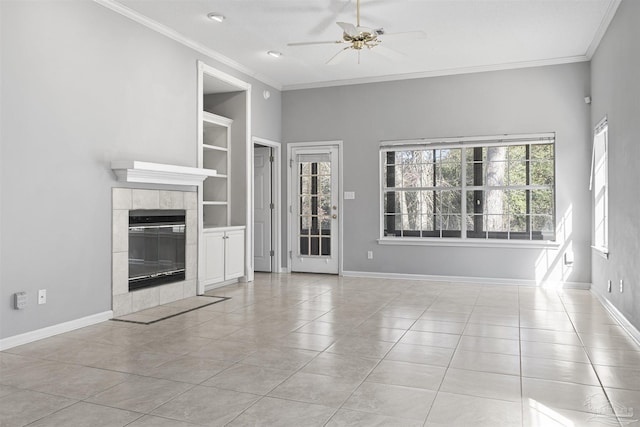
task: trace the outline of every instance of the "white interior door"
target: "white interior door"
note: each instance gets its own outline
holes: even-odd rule
[[[338,274],[339,262],[339,224],[338,220],[339,208],[339,182],[338,147],[292,148],[292,169],[291,174],[292,196],[292,209],[291,234],[292,238],[291,271]]]
[[[271,148],[267,147],[257,146],[254,149],[254,270],[262,272],[272,272],[272,214],[273,210],[271,180],[272,173],[271,168]]]

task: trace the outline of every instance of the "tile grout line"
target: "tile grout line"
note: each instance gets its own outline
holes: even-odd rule
[[[323,350],[318,352],[315,356],[274,387],[272,389],[251,405],[245,409],[225,425],[228,425],[239,417],[252,407],[256,405],[265,398],[274,390],[296,374],[301,373],[303,369],[315,360],[329,348],[334,342]],[[335,306],[334,308],[312,320],[308,321],[303,325],[290,331],[289,334],[311,323],[319,318],[335,309]],[[313,404],[308,402],[294,400],[281,397],[270,397],[272,398],[285,400],[298,403]],[[327,420],[324,424],[328,423],[333,417],[340,410],[342,405],[340,405]],[[296,306],[309,301],[309,299],[300,301]],[[320,296],[330,292],[329,290],[320,294]],[[325,405],[314,404],[321,406]],[[365,322],[363,321],[358,325]]]
[[[238,327],[239,329],[254,328],[266,319],[270,322],[282,320],[284,325],[288,325],[286,336],[293,333],[304,326],[317,321],[323,314],[310,320],[308,319],[301,319],[302,323],[294,328],[289,329],[290,325],[294,325],[296,322],[290,319],[286,315],[281,319],[278,317],[297,306],[314,301],[318,304],[324,304],[326,299],[318,299],[322,295],[329,296],[333,293],[341,293],[336,305],[332,305],[331,309],[325,312],[325,314],[335,310],[347,309],[349,301],[353,301],[362,296],[367,297],[363,306],[363,311],[368,313],[366,317],[362,320],[349,326],[348,332],[353,334],[356,329],[363,326],[364,323],[371,321],[383,321],[385,316],[381,318],[375,317],[383,314],[384,309],[393,309],[394,305],[400,306],[403,302],[410,305],[411,291],[417,286],[408,286],[402,285],[398,292],[391,295],[381,287],[373,287],[372,295],[377,293],[383,299],[385,294],[389,299],[387,303],[377,307],[374,302],[364,294],[365,291],[362,286],[357,286],[350,292],[342,293],[340,289],[347,291],[348,282],[344,282],[326,281],[326,288],[318,286],[317,288],[313,287],[324,282],[320,279],[316,279],[315,281],[308,283],[301,284],[301,289],[307,293],[313,293],[313,296],[306,295],[302,300],[303,292],[293,293],[289,298],[286,298],[287,292],[287,287],[292,288],[293,283],[290,281],[279,283],[266,283],[266,285],[259,293],[257,285],[254,292],[254,286],[235,289],[231,289],[228,294],[238,298],[239,302],[252,300],[253,303],[235,309],[232,312],[238,311],[238,316],[244,315],[242,321],[234,318],[234,325],[233,328]],[[91,343],[96,342],[83,337],[91,337],[86,333],[82,337],[60,342],[53,342],[55,352],[54,359],[50,359],[48,354],[46,354],[41,350],[46,347],[38,348],[33,349],[41,354],[35,357],[27,353],[14,353],[6,352],[17,356],[32,359],[46,363],[51,363],[74,366],[80,368],[84,367],[107,372],[115,372],[125,374],[130,378],[135,377],[151,378],[161,380],[172,381],[178,383],[187,384],[191,387],[170,398],[165,402],[160,404],[155,408],[144,412],[141,416],[132,421],[127,424],[136,423],[137,420],[169,402],[197,387],[220,388],[214,385],[208,386],[203,385],[203,383],[222,374],[235,366],[242,364],[242,359],[235,361],[231,361],[230,365],[203,380],[198,383],[190,382],[186,382],[164,378],[159,378],[150,374],[142,374],[136,373],[136,370],[142,372],[143,365],[137,364],[134,367],[134,371],[130,372],[104,368],[86,364],[96,359],[89,354],[81,359],[79,356],[69,357],[76,362],[61,361],[65,355],[71,356],[73,354],[68,350],[73,350],[75,345],[74,341],[82,343]],[[410,324],[402,323],[403,325],[407,325],[401,335],[394,341],[388,341],[390,344],[380,357],[366,374],[362,378],[364,379],[354,382],[354,389],[350,392],[348,397],[335,409],[326,413],[331,414],[324,423],[325,425],[331,422],[336,416],[340,410],[343,410],[346,403],[367,380],[372,377],[374,371],[379,368],[382,362],[386,360],[389,355],[399,344],[416,325],[434,305],[440,299],[451,299],[461,297],[465,301],[463,292],[458,295],[448,294],[444,288],[439,288],[436,297],[429,301],[422,307],[425,307],[417,318],[414,318]],[[475,297],[471,314],[467,314],[464,321],[462,331],[456,334],[458,336],[456,345],[448,361],[447,365],[444,369],[443,377],[439,384],[434,397],[426,413],[423,424],[424,425],[427,421],[433,409],[437,396],[441,391],[447,374],[452,368],[452,361],[458,351],[462,351],[460,347],[463,338],[475,336],[476,335],[464,335],[467,331],[471,330],[473,310],[479,310],[478,314],[485,311],[489,312],[486,307],[500,307],[495,304],[486,306],[479,303],[490,304],[490,301],[486,299],[499,298],[499,295],[495,295],[490,292],[483,294],[483,290],[481,289]],[[587,347],[576,327],[583,327],[581,318],[569,315],[568,308],[576,304],[571,303],[587,303],[582,299],[581,294],[566,294],[566,300],[559,295],[557,289],[553,296],[559,299],[558,303],[562,304],[562,311],[565,317],[568,317],[572,327],[572,333],[577,335],[580,344],[575,344],[580,346],[586,354],[588,362],[595,374],[601,389],[604,394],[610,407],[613,407],[613,403],[610,398],[600,376],[596,370],[591,354],[587,351]],[[524,388],[523,379],[523,362],[524,358],[522,353],[524,336],[523,326],[532,320],[527,316],[529,305],[529,294],[521,288],[518,288],[517,300],[518,306],[517,310],[518,316],[518,336],[519,362],[519,373],[522,423],[524,423],[525,407],[525,401],[523,397]],[[328,353],[327,349],[345,336],[339,335],[330,336],[332,340],[335,339],[329,346],[325,346],[322,350],[313,350],[315,355],[299,367],[289,373],[289,375],[264,394],[260,394],[249,392],[245,393],[257,396],[257,400],[245,408],[230,421],[226,423],[231,423],[251,408],[268,397],[268,394],[288,380],[294,375],[300,373],[323,354],[357,358],[362,357],[367,357],[354,353]],[[85,401],[96,395],[107,391],[127,381],[127,379],[124,379],[118,383],[92,394],[92,395],[79,400],[44,417],[30,422],[29,425],[33,424],[56,413],[82,402],[125,411],[134,412],[138,412],[102,404]],[[216,319],[201,320],[199,316],[194,316],[179,329],[179,323],[185,322],[178,322],[172,323],[167,333],[171,334],[184,332],[196,325],[200,325]],[[547,316],[548,319],[540,319],[546,321],[539,324],[532,324],[527,328],[535,328],[542,327],[543,331],[560,333],[562,325],[558,324],[558,329],[553,328],[553,322],[549,323],[548,318],[553,320],[554,316]],[[372,341],[372,337],[379,341],[377,336],[373,337],[371,336],[381,332],[382,325],[378,329],[372,328],[370,333],[362,332],[357,334]],[[161,352],[172,358],[157,365],[162,366],[166,363],[177,360],[190,354],[178,354]],[[548,302],[543,308],[539,308],[541,317],[545,312],[555,312],[558,307],[553,305],[555,302],[550,306]],[[254,312],[265,300],[268,305],[264,310],[260,309],[261,315],[251,315],[251,311],[246,308],[252,306]],[[285,347],[274,340],[273,346],[280,349],[285,353],[291,349],[296,349],[295,344],[290,347]],[[497,336],[503,335],[508,332],[510,337],[510,331],[497,331],[492,330],[487,338],[491,339],[490,335],[498,334]],[[353,411],[364,413],[371,415],[385,416],[384,412],[367,412],[353,409]],[[497,342],[495,346],[486,347],[500,354],[509,354],[495,350],[501,346]],[[26,390],[58,397],[65,397],[58,394],[45,393],[30,389],[23,389]],[[216,338],[202,337],[213,342],[223,340],[227,336]],[[550,339],[547,335],[534,335],[543,341],[539,342],[546,342],[543,338]],[[120,328],[123,332],[126,330],[134,331],[139,329],[135,326],[129,329],[125,328]],[[449,334],[449,332],[423,331],[435,334]],[[272,397],[278,399],[287,400],[294,402],[300,402],[298,400],[276,397]],[[435,322],[439,321],[437,316],[432,316],[428,320]],[[619,425],[621,422],[617,414],[612,413]],[[111,331],[104,330],[105,337],[109,338]],[[460,317],[451,317],[442,321],[447,321],[453,319],[460,320]],[[237,340],[232,342],[245,343],[250,340]],[[310,405],[324,405],[317,403],[303,402]],[[158,334],[157,339],[161,339],[160,329],[157,329]],[[130,347],[130,345],[116,345],[125,348]],[[426,329],[438,329],[438,325]],[[468,347],[469,351],[474,351],[475,347]],[[554,339],[564,338],[564,334]],[[240,338],[246,338],[250,335],[244,335]],[[571,383],[580,385],[580,383],[569,381]],[[371,312],[367,307],[375,309]],[[509,315],[506,310],[502,314]],[[101,347],[97,347],[96,351],[100,351]],[[250,354],[254,354],[259,350],[255,350]],[[159,415],[157,416],[167,419],[171,419]],[[139,351],[140,349],[136,348],[131,350]],[[588,414],[591,412],[587,411],[582,414]],[[481,338],[485,338],[484,336],[477,334]],[[96,330],[98,332],[102,335],[102,331]],[[331,304],[331,299],[326,302]],[[411,310],[412,317],[415,313]],[[537,318],[537,313],[532,315]],[[263,313],[269,313],[266,317]],[[500,319],[492,319],[497,322]],[[244,359],[249,355],[243,355]],[[314,311],[311,306],[309,310]],[[535,310],[537,306],[530,309]],[[361,285],[357,281],[356,285]],[[570,299],[575,297],[580,299]],[[297,310],[307,310],[300,308]],[[390,315],[393,310],[389,310]],[[430,338],[425,336],[420,338]],[[417,347],[421,345],[413,344]],[[412,362],[402,362],[406,364]],[[381,406],[381,408],[386,408],[386,406]],[[388,317],[395,318],[393,315]],[[477,371],[470,369],[475,372],[483,372]],[[334,323],[335,326],[340,323]],[[588,333],[592,332],[590,328]],[[127,338],[126,335],[121,338]],[[321,345],[323,341],[319,340]],[[469,345],[474,343],[465,343]],[[323,372],[318,375],[324,375]],[[19,386],[15,389],[21,389]],[[483,344],[482,342],[475,345]],[[430,366],[438,366],[436,365],[427,365]],[[405,314],[409,314],[408,310]],[[239,325],[235,325],[236,321]],[[389,337],[393,338],[393,334]],[[410,386],[402,386],[405,388]],[[188,421],[180,419],[184,422]],[[193,319],[193,324],[190,323]],[[473,394],[468,395],[473,397]],[[475,291],[476,289],[469,289]],[[558,318],[558,321],[562,320]],[[385,384],[384,382],[379,384]],[[228,389],[234,391],[236,390]]]
[[[613,403],[602,382],[600,376],[595,368],[595,364],[594,364],[590,354],[585,345],[583,340],[578,331],[572,318],[568,314],[567,308],[564,299],[560,296],[558,291],[559,297],[565,313],[569,319],[570,322],[577,337],[581,344],[581,346],[587,357],[589,364],[595,375],[598,380],[601,389],[606,398],[610,408],[611,412],[615,418],[619,425],[622,425],[620,419],[613,406]]]
[[[340,410],[344,409],[344,405],[366,381],[366,380],[382,362],[385,358],[396,346],[405,335],[428,309],[433,303],[433,302],[423,310],[421,315],[413,321],[409,327],[405,331],[393,344],[378,361],[375,365],[357,386],[328,419],[324,424],[325,427]],[[367,319],[360,323],[359,326],[361,325],[378,313],[384,308],[389,306],[392,302],[389,302],[375,312],[368,316]],[[371,413],[350,409],[346,410],[365,413],[371,415],[380,415],[382,414]],[[398,297],[397,295],[394,299]],[[425,421],[426,423],[426,416]]]
[[[416,319],[411,325],[402,335],[385,353],[378,361],[375,365],[369,372],[360,382],[343,402],[339,406],[332,415],[324,424],[325,427],[331,420],[339,411],[343,409],[344,405],[355,393],[366,381],[366,380],[371,374],[380,364],[384,359],[392,350],[399,342],[415,323],[418,320]],[[357,326],[360,326],[368,320],[385,307],[389,306],[392,302],[389,302],[375,312],[369,316],[362,322]],[[361,411],[355,411],[358,412],[363,412]],[[426,311],[426,309],[422,312]]]
[[[524,395],[523,374],[522,361],[523,363],[522,342],[522,335],[521,312],[521,289],[519,286],[518,291],[518,346],[520,354],[519,357],[519,363],[520,373],[519,377],[520,387],[521,413],[521,425],[524,426],[525,414],[525,400]]]

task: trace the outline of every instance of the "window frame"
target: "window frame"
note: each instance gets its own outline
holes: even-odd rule
[[[553,144],[553,182],[549,185],[539,186],[548,189],[550,186],[553,192],[553,224],[557,229],[557,210],[556,201],[557,197],[556,156],[556,136],[554,132],[547,133],[470,137],[381,141],[379,148],[379,192],[380,196],[379,209],[380,226],[378,243],[393,245],[427,245],[450,246],[493,247],[515,247],[556,248],[560,246],[555,229],[552,237],[556,240],[544,239],[513,239],[489,238],[487,233],[486,237],[468,237],[466,228],[467,202],[467,192],[476,190],[497,189],[495,186],[468,184],[466,178],[467,159],[465,155],[466,149],[481,147],[499,147],[519,145],[529,146],[533,144]],[[461,170],[459,187],[447,187],[449,190],[461,191],[461,229],[458,236],[425,237],[385,236],[385,195],[388,189],[385,180],[386,157],[388,152],[418,150],[454,149],[461,148],[460,164]],[[502,186],[508,190],[518,190],[522,188],[531,189],[536,185],[527,184],[522,186]]]
[[[595,251],[604,257],[608,259],[609,249],[609,167],[609,143],[608,118],[604,117],[594,128],[592,154],[592,159],[590,179],[590,184],[589,188],[592,194],[592,230],[593,234],[592,247]],[[599,181],[597,174],[598,170],[598,166],[596,157],[598,138],[602,134],[603,151],[602,180],[602,197],[603,235],[599,236],[596,222],[598,217],[599,209],[597,195],[599,191],[597,186]]]

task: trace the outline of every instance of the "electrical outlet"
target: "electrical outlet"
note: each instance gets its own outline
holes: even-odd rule
[[[43,289],[38,291],[38,304],[45,304],[46,302],[46,289]]]
[[[607,290],[610,294],[612,291],[612,281],[610,280],[608,280],[607,285]]]
[[[564,264],[567,265],[572,265],[574,262],[574,256],[573,252],[566,252],[564,255]]]
[[[623,293],[623,279],[620,279],[619,285],[620,293]]]
[[[367,259],[372,260],[373,258],[373,251],[368,251],[367,254]]]
[[[18,292],[14,294],[14,308],[18,310],[20,310],[26,308],[27,304],[27,293],[25,292]]]

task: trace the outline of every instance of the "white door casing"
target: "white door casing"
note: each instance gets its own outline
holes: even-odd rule
[[[282,191],[281,143],[279,142],[255,136],[252,137],[251,154],[250,188],[251,194],[251,216],[252,234],[249,238],[253,244],[255,239],[253,233],[255,233],[254,226],[255,211],[254,204],[255,183],[254,177],[255,173],[254,168],[254,154],[255,149],[261,146],[270,148],[272,156],[271,169],[271,198],[273,204],[271,230],[271,247],[274,253],[271,263],[273,273],[279,273],[288,270],[282,266],[282,247],[283,249],[282,236],[282,200],[281,189]],[[252,247],[251,252],[247,252],[249,258],[252,262],[252,274],[254,270],[254,248]]]
[[[339,145],[291,144],[289,176],[291,212],[290,221],[290,269],[294,272],[306,272],[340,274],[340,238],[341,232],[340,185]]]
[[[272,272],[272,228],[273,220],[272,215],[273,209],[271,176],[272,172],[271,167],[271,147],[256,146],[254,149],[254,270],[262,272]]]

